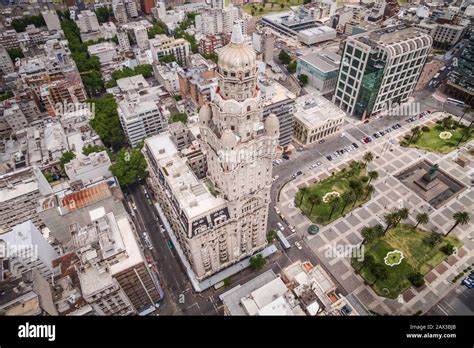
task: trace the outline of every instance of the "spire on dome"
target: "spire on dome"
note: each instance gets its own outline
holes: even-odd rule
[[[243,44],[244,42],[244,38],[242,32],[242,28],[240,23],[236,23],[238,24],[234,24],[231,37],[231,43],[236,44]]]

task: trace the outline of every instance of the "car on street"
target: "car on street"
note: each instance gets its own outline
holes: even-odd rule
[[[323,139],[318,142],[319,144],[323,144],[325,141],[325,139]]]
[[[273,182],[277,180],[279,177],[279,175],[275,175],[272,179]]]
[[[332,161],[332,157],[333,156],[329,155],[325,157],[330,161]]]
[[[352,145],[356,148],[360,147],[355,143],[352,143]]]
[[[321,165],[321,162],[317,161],[319,162],[314,163],[311,165],[310,165],[309,169],[312,169],[317,167]]]
[[[170,250],[173,249],[173,242],[172,244],[171,240],[167,240],[167,245]]]
[[[464,280],[463,278],[462,284],[466,286],[469,289],[473,289],[474,287],[474,281],[469,278],[465,278]]]
[[[289,160],[291,158],[287,155],[283,155],[282,158],[286,160]]]
[[[284,226],[279,222],[277,222],[277,224],[278,228],[282,231],[284,231]]]
[[[295,233],[296,230],[294,226],[290,225],[287,227],[289,228],[291,232]]]
[[[302,245],[297,241],[296,243],[295,241],[295,245],[300,251],[302,249]]]
[[[304,173],[302,171],[298,171],[293,174],[293,178],[297,178],[296,177],[301,175]]]
[[[280,214],[280,210],[279,209],[276,205],[274,208],[276,213],[279,214]]]
[[[302,150],[303,152],[303,147],[299,146],[297,149],[297,151],[301,152]]]

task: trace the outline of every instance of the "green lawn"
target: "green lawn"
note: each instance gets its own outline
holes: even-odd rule
[[[278,12],[287,11],[291,6],[295,6],[303,4],[305,0],[267,0],[267,4],[247,4],[242,6],[243,10],[248,13],[253,15],[258,16],[264,15],[268,13],[274,12]],[[252,10],[254,13],[252,14]]]
[[[302,204],[300,204],[302,192],[298,191],[295,196],[295,203],[310,220],[316,223],[325,225],[341,217],[343,202],[340,203],[334,210],[330,220],[328,220],[331,210],[331,205],[322,201],[323,198],[327,193],[335,191],[342,194],[351,190],[349,186],[349,180],[356,178],[360,178],[366,175],[366,170],[362,163],[356,171],[352,172],[351,168],[346,168],[346,171],[341,171],[332,176],[325,179],[309,187],[310,193],[303,196]],[[364,191],[360,196],[356,202],[352,202],[346,205],[344,212],[344,215],[366,202],[370,199],[370,195],[366,197],[366,193]],[[316,194],[321,199],[321,203],[315,205],[311,213],[311,209],[312,205],[308,198],[313,194]]]
[[[462,128],[460,127],[450,130],[446,130],[452,133],[451,138],[447,139],[441,139],[439,136],[441,132],[447,131],[440,125],[437,124],[431,127],[430,126],[430,131],[421,135],[417,140],[410,144],[410,148],[411,147],[417,148],[433,152],[441,153],[445,154],[450,152],[455,149],[460,147],[468,141],[472,140],[472,135],[464,140],[456,148],[456,145],[461,138],[462,134],[461,132]]]
[[[375,277],[367,267],[363,267],[359,272],[362,276],[373,288],[379,295],[391,298],[395,298],[401,293],[411,286],[408,277],[411,273],[418,272],[424,275],[426,274],[444,260],[447,256],[441,250],[448,242],[458,247],[461,245],[461,242],[453,236],[444,237],[441,243],[434,247],[425,242],[430,232],[418,228],[416,231],[412,225],[400,224],[396,227],[389,230],[386,235],[371,243],[365,245],[365,255],[369,254],[373,256],[376,263],[381,264],[386,268],[388,275],[386,279],[376,281]],[[404,256],[402,263],[391,267],[384,264],[384,258],[389,251],[400,250]],[[353,266],[357,271],[364,264],[354,259],[352,261]]]

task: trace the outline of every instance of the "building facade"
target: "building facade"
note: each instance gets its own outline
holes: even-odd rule
[[[201,280],[251,255],[265,247],[266,241],[267,220],[272,179],[272,161],[275,157],[279,134],[278,118],[272,114],[263,122],[263,100],[257,82],[256,54],[249,46],[245,45],[240,25],[233,27],[231,43],[222,49],[219,55],[218,66],[219,83],[216,94],[210,103],[202,106],[199,113],[202,146],[207,159],[208,173],[205,184],[197,178],[183,159],[178,156],[176,147],[168,137],[168,146],[163,139],[153,139],[145,142],[144,151],[149,164],[156,195],[182,249],[197,278]]]
[[[385,110],[392,103],[400,103],[406,101],[411,95],[417,83],[420,74],[427,59],[432,43],[432,37],[406,25],[399,25],[349,37],[346,41],[334,97],[335,104],[349,114],[364,119]]]
[[[341,56],[335,53],[328,51],[320,51],[322,52],[312,53],[298,58],[297,67],[296,71],[298,76],[302,74],[308,76],[308,84],[324,94],[333,92],[336,86],[339,68],[341,60]]]

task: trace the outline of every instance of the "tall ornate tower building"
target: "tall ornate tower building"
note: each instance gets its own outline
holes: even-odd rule
[[[200,182],[174,147],[168,145],[164,134],[146,140],[144,150],[149,166],[151,178],[154,182],[156,195],[182,251],[199,281],[264,248],[266,244],[267,222],[272,180],[272,161],[276,156],[279,134],[279,121],[273,113],[263,121],[263,100],[257,82],[256,55],[252,48],[244,43],[240,25],[234,25],[231,42],[219,52],[218,63],[219,82],[213,101],[202,106],[199,113],[201,146],[207,159],[208,177]]]

